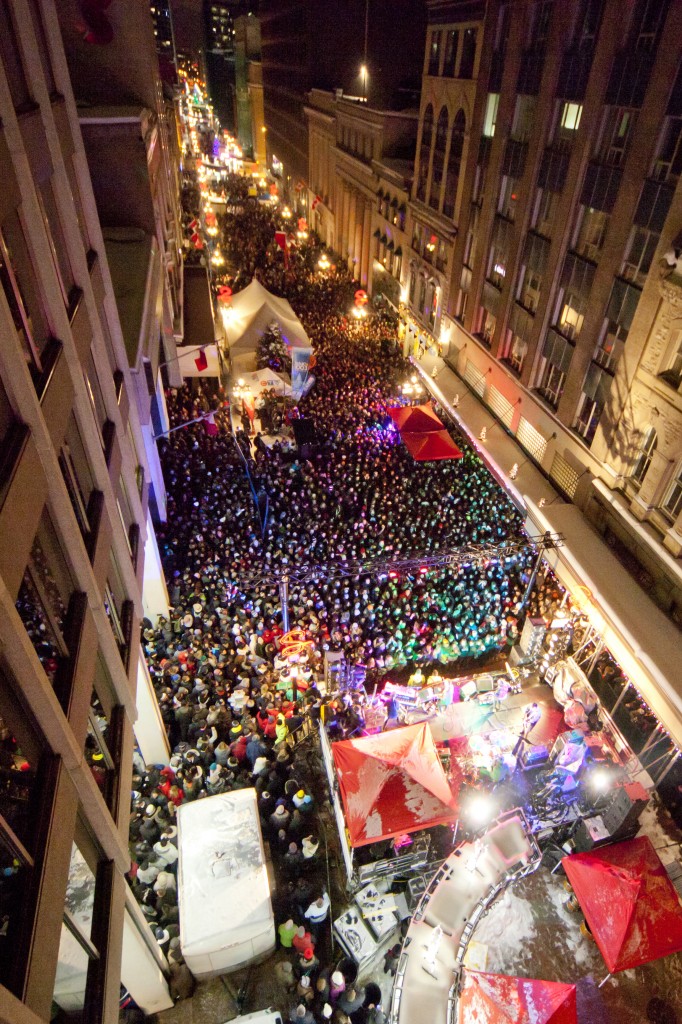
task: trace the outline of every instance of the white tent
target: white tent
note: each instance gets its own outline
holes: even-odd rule
[[[278,324],[286,342],[293,347],[310,346],[310,341],[301,323],[288,301],[269,292],[254,278],[246,288],[232,296],[229,305],[219,304],[231,355],[255,352],[260,338],[274,321]]]
[[[291,394],[291,384],[283,376],[268,368],[264,368],[256,371],[242,373],[239,380],[244,382],[244,385],[250,388],[254,396],[258,396],[263,389],[273,389],[277,395],[287,395]]]

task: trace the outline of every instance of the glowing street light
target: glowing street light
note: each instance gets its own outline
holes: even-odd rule
[[[318,261],[318,266],[321,271],[326,271],[330,268],[331,264],[329,259],[325,252],[323,253]]]
[[[355,318],[359,320],[364,319],[367,315],[366,311],[364,307],[355,306],[352,312]]]

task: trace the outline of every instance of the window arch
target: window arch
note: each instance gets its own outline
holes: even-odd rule
[[[430,197],[430,206],[435,209],[439,209],[440,201],[440,195],[445,159],[449,122],[447,108],[443,106],[440,112],[436,129]]]
[[[422,128],[422,136],[419,157],[419,175],[417,193],[417,197],[421,202],[426,202],[426,189],[428,176],[430,156],[433,132],[433,108],[430,103],[425,110]]]
[[[657,432],[652,426],[645,431],[642,437],[641,443],[637,454],[635,460],[631,474],[631,479],[641,486],[651,464],[653,456],[657,446]]]
[[[448,217],[454,216],[456,195],[460,171],[466,125],[466,118],[464,112],[461,108],[454,117],[446,176],[446,181],[443,212]]]

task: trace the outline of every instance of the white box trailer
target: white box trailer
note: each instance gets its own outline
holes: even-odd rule
[[[181,805],[178,811],[178,891],[181,951],[187,965],[198,979],[237,969],[273,951],[275,947],[275,927],[255,789],[243,789],[202,799]]]

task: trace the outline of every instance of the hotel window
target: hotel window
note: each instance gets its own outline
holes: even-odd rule
[[[517,374],[521,373],[528,348],[527,343],[521,338],[508,330],[506,333],[506,339],[501,356],[501,360],[513,369]]]
[[[655,428],[649,428],[644,435],[642,442],[636,457],[630,477],[633,482],[639,485],[642,484],[650,466],[657,446],[657,434]]]
[[[572,102],[559,101],[557,106],[556,121],[551,140],[553,147],[558,150],[571,148],[580,125],[582,114],[582,105]]]
[[[658,144],[656,157],[653,164],[651,176],[658,181],[677,181],[682,169],[682,115],[673,117],[666,117]]]
[[[0,983],[11,989],[21,986],[25,964],[18,962],[19,957],[27,953],[27,946],[18,940],[37,897],[35,889],[39,881],[39,872],[35,870],[41,827],[49,817],[53,786],[53,780],[49,770],[49,752],[29,710],[23,703],[18,685],[0,668],[0,749],[2,753],[0,797],[0,906],[2,910],[3,949],[0,958]]]
[[[446,217],[453,217],[457,190],[460,171],[464,140],[464,136],[466,124],[464,112],[460,109],[456,114],[453,124],[450,143],[450,149],[446,174],[446,181],[443,212]]]
[[[481,306],[479,314],[479,328],[478,335],[487,347],[491,347],[496,327],[496,316],[485,307]]]
[[[528,95],[518,95],[516,102],[512,126],[511,136],[518,141],[525,142],[529,141],[533,130],[536,102],[536,97]]]
[[[648,275],[659,240],[659,234],[643,227],[633,226],[624,262],[621,271],[622,276],[632,283],[643,286]]]
[[[508,175],[503,175],[501,181],[500,193],[498,203],[498,212],[513,222],[515,219],[516,209],[519,196],[518,180]]]
[[[546,42],[551,17],[552,7],[552,0],[537,0],[532,4],[531,11],[531,18],[529,40],[529,46],[538,49],[542,49]]]
[[[69,307],[73,300],[73,291],[75,287],[75,283],[67,250],[62,224],[56,203],[51,181],[46,181],[39,189],[37,194],[48,236],[49,243],[53,261],[65,305]]]
[[[609,215],[603,211],[584,206],[580,206],[577,224],[574,234],[573,248],[575,252],[596,263],[603,245],[609,221]]]
[[[25,358],[35,382],[43,371],[43,355],[50,339],[49,329],[45,316],[38,285],[18,217],[7,220],[0,233],[0,282],[17,332],[21,341]]]
[[[8,0],[0,0],[0,61],[3,66],[13,106],[19,112],[31,109],[34,105],[27,78],[25,74],[23,56],[16,24]]]
[[[64,554],[64,549],[55,529],[47,507],[44,508],[16,602],[16,607],[25,629],[47,676],[51,683],[55,683],[61,661],[69,655],[64,636],[70,598],[76,587]]]
[[[559,302],[557,323],[560,331],[564,337],[572,341],[576,340],[580,333],[584,319],[585,302],[582,297],[569,291],[565,291]]]
[[[440,110],[436,131],[432,169],[432,175],[429,204],[433,209],[438,210],[440,205],[440,196],[444,167],[445,154],[448,132],[448,114],[445,106]]]
[[[432,31],[430,40],[429,57],[428,74],[432,76],[437,76],[439,71],[441,43],[441,31]]]
[[[517,295],[517,300],[525,309],[534,314],[537,310],[540,295],[542,287],[542,276],[538,271],[534,270],[528,266],[523,266],[519,280],[519,285]]]
[[[531,227],[540,234],[546,237],[551,237],[556,213],[560,197],[558,193],[545,188],[543,189],[538,189],[531,217]]]
[[[661,506],[661,510],[671,521],[675,521],[682,511],[682,463],[677,470],[676,475],[669,487],[667,491]]]
[[[433,107],[429,104],[425,110],[422,128],[422,136],[419,157],[419,173],[417,191],[417,199],[422,202],[426,202],[426,190],[428,178],[431,147],[433,131]]]
[[[628,144],[633,134],[636,121],[636,112],[622,107],[608,107],[603,116],[602,124],[595,150],[595,157],[604,164],[614,167],[620,166],[624,161]]]
[[[556,408],[560,399],[572,358],[573,348],[570,342],[554,331],[550,329],[547,334],[543,348],[536,390],[552,407]]]
[[[459,38],[459,31],[454,29],[447,31],[442,76],[454,77],[457,57]]]
[[[494,137],[499,106],[500,94],[496,93],[489,93],[487,97],[483,128],[483,135],[490,138]]]
[[[475,64],[477,40],[477,28],[466,28],[463,33],[458,78],[469,79],[473,78]]]
[[[607,371],[592,362],[587,372],[577,410],[574,429],[585,441],[589,445],[593,440],[603,411],[606,405],[613,378]]]
[[[672,344],[669,348],[665,361],[665,367],[659,376],[677,390],[682,383],[682,331],[678,331],[674,336]]]
[[[488,279],[499,289],[503,288],[507,272],[507,263],[508,257],[506,252],[494,244],[491,248],[488,271]]]

